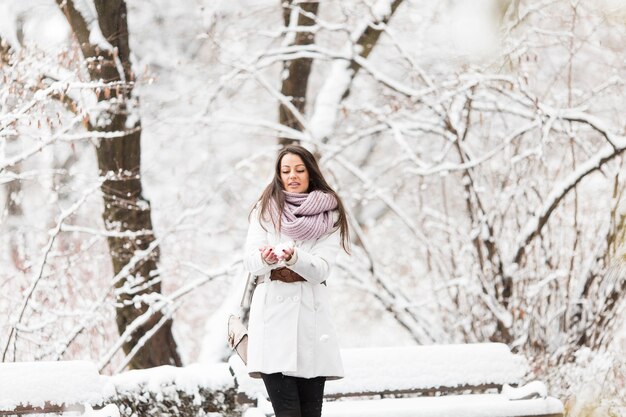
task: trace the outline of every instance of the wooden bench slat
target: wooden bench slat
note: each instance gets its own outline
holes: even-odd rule
[[[461,393],[468,394],[489,392],[489,390],[498,390],[502,386],[498,384],[484,384],[482,385],[467,385],[452,387],[422,388],[401,389],[395,388],[391,388],[385,391],[354,391],[338,392],[330,390],[324,392],[324,397],[331,400],[341,398],[363,397],[370,396],[378,396],[382,398],[401,396],[416,394],[428,397],[443,394],[456,394]]]
[[[18,406],[12,410],[0,410],[0,415],[16,415],[39,414],[55,413],[70,412],[77,412],[84,413],[86,408],[82,405],[77,404],[69,405],[61,404],[63,405],[52,404],[48,402],[43,407],[25,406]]]

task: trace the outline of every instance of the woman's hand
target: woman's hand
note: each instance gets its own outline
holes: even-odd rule
[[[282,259],[283,259],[288,262],[291,258],[293,255],[295,251],[295,248],[291,247],[293,248],[288,248],[282,249],[283,254],[282,255]]]
[[[274,250],[272,246],[262,246],[258,248],[261,253],[262,257],[267,264],[274,264],[278,262],[278,258],[276,254],[275,255]]]

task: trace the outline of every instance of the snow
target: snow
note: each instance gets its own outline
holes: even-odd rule
[[[346,377],[342,379],[330,381],[326,384],[325,395],[330,396],[391,391],[412,391],[469,386],[519,384],[528,371],[528,364],[523,357],[512,354],[506,345],[498,343],[479,344],[362,348],[341,349],[341,353]],[[249,377],[243,363],[235,354],[229,361],[238,382],[240,390],[253,399],[266,392],[261,380]],[[534,384],[528,390],[538,389]]]
[[[376,22],[381,22],[391,14],[391,8],[392,0],[379,0],[372,8],[372,13]]]
[[[112,46],[106,39],[102,33],[97,21],[93,21],[90,25],[89,42],[93,45],[97,46],[103,50],[113,50]]]
[[[114,396],[114,387],[107,381],[107,377],[99,375],[98,370],[94,362],[86,361],[69,361],[43,362],[28,362],[6,363],[0,364],[0,409],[11,409],[21,404],[42,407],[47,402],[51,404],[81,404],[85,403],[98,404],[104,398]]]
[[[338,60],[334,62],[323,86],[319,93],[315,102],[314,112],[309,124],[313,138],[318,141],[329,136],[333,131],[337,119],[338,107],[342,96],[350,84],[351,76],[349,69],[349,65],[348,61]]]
[[[164,366],[141,370],[134,370],[112,376],[110,380],[118,391],[133,391],[140,387],[144,391],[161,392],[165,386],[173,386],[177,389],[192,395],[197,392],[199,387],[203,387],[212,390],[223,390],[231,388],[235,385],[227,363],[213,364],[202,364],[196,363],[184,367]]]
[[[475,0],[471,1],[458,2],[454,5],[449,16],[450,20],[448,24],[452,29],[450,34],[452,40],[457,48],[468,57],[482,56],[497,51],[498,46],[498,23],[494,15],[495,2],[491,0]]]
[[[444,396],[395,399],[326,401],[323,406],[322,416],[327,417],[378,417],[382,416],[405,417],[436,417],[461,416],[465,417],[522,416],[559,414],[563,412],[563,405],[558,399],[547,397],[546,386],[537,380],[519,388],[514,388],[506,383],[519,382],[528,369],[524,359],[512,354],[504,344],[475,344],[470,345],[441,345],[408,347],[343,349],[342,354],[346,375],[344,379],[326,382],[325,393],[327,397],[364,393],[408,391],[441,387],[453,387],[469,385],[503,384],[503,394],[448,395]],[[267,409],[265,388],[261,380],[248,378],[242,361],[235,354],[229,362],[236,376],[240,391],[259,402],[258,409],[249,409],[245,415],[252,416],[263,415],[262,410]]]
[[[344,401],[324,402],[322,412],[322,417],[378,417],[382,416],[405,417],[490,417],[494,416],[505,417],[560,414],[564,411],[561,402],[553,398],[512,401],[504,396],[497,394],[482,394],[478,395],[467,395],[394,399],[384,399],[372,401]]]
[[[274,247],[274,252],[279,260],[283,260],[284,258],[283,250],[290,249],[294,247],[294,242],[292,241],[286,241],[288,242],[283,242],[279,244]]]
[[[98,21],[96,17],[97,13],[93,0],[78,0],[74,1],[74,5],[79,14],[82,16],[88,27],[90,32],[89,35],[89,41],[92,45],[97,46],[103,50],[113,51],[112,45],[106,40],[101,31]]]
[[[207,320],[204,329],[202,348],[199,358],[199,362],[206,363],[214,363],[221,362],[230,356],[232,352],[225,342],[227,337],[227,327],[228,319],[231,314],[241,316],[241,302],[245,290],[247,279],[247,272],[240,268],[230,280],[230,290],[222,303],[218,308]]]
[[[327,384],[327,394],[332,395],[347,392],[379,392],[389,390],[415,390],[442,387],[455,387],[467,385],[477,386],[487,384],[519,383],[528,370],[525,359],[510,353],[509,348],[503,344],[469,344],[465,345],[437,345],[398,347],[342,349],[346,378]]]
[[[243,417],[266,417],[266,415],[264,412],[257,408],[249,408],[243,413]]]
[[[623,379],[626,374],[626,363],[624,359],[624,348],[616,345],[604,352],[594,352],[588,348],[581,348],[574,354],[575,360],[550,371],[558,375],[560,387],[579,387],[576,391],[568,395],[557,392],[566,402],[568,409],[568,414],[572,416],[626,416],[626,384],[623,383]]]
[[[501,391],[501,395],[511,400],[518,400],[536,398],[547,398],[547,388],[543,382],[539,381],[533,381],[523,386],[518,388],[512,387],[508,384],[504,384]]]
[[[197,394],[200,387],[224,391],[235,386],[228,364],[193,364],[183,368],[168,366],[132,371],[110,377],[98,375],[95,364],[87,361],[70,361],[68,362],[5,363],[0,366],[0,407],[9,409],[21,404],[42,406],[47,402],[55,404],[100,404],[103,399],[113,397],[116,392],[137,391],[158,393],[168,389],[180,390],[192,395]],[[512,364],[519,362],[506,353],[508,348],[497,344],[462,346],[422,346],[408,349],[390,348],[342,350],[348,375],[355,371],[354,362],[358,362],[361,369],[367,368],[373,378],[383,376],[376,389],[399,389],[409,373],[400,374],[398,368],[390,367],[383,369],[378,367],[383,361],[410,369],[414,379],[435,387],[439,384],[489,383],[502,378],[497,371],[490,376],[483,372],[481,377],[472,378],[468,373],[476,372],[475,368],[488,369],[485,362],[491,357],[492,368],[501,368],[501,372],[518,372],[524,369]],[[462,415],[471,417],[535,415],[562,413],[562,404],[557,400],[546,396],[544,384],[534,382],[525,387],[517,389],[506,386],[502,394],[395,399],[325,402],[323,416],[370,416],[391,415],[395,417],[415,416],[415,410],[419,410],[419,416],[445,416]],[[250,417],[266,415],[272,405],[265,399],[265,388],[252,390],[245,380],[238,379],[239,390],[258,400],[258,407],[247,410],[244,415]],[[103,416],[115,417],[119,415],[116,407],[111,405],[95,412],[87,405],[85,415],[90,417]],[[237,374],[246,368],[235,354],[229,362]],[[423,362],[447,360],[442,369],[428,368]],[[326,395],[336,393],[340,381],[326,386]],[[385,377],[392,372],[396,374],[396,385]],[[352,393],[363,389],[363,384],[353,384]],[[420,370],[415,369],[414,361],[423,365]],[[406,362],[409,352],[413,358],[413,362]],[[376,352],[380,358],[376,364],[373,356]],[[372,361],[369,366],[361,361]],[[526,399],[537,395],[542,398]]]
[[[602,0],[598,4],[613,18],[624,18],[626,15],[626,0]]]
[[[20,43],[17,36],[16,20],[15,17],[19,11],[14,9],[16,8],[14,2],[0,2],[0,37],[10,45],[14,49],[20,49]]]
[[[101,409],[97,410],[93,410],[93,409],[88,403],[85,407],[85,410],[81,417],[120,417],[120,412],[116,405],[112,404],[107,405]]]
[[[47,403],[52,405],[73,404],[86,405],[86,416],[115,416],[115,406],[93,411],[89,405],[97,405],[109,398],[114,398],[118,393],[138,391],[159,393],[170,389],[184,392],[190,395],[198,394],[200,388],[216,391],[224,391],[236,387],[227,363],[213,364],[193,364],[180,368],[169,366],[164,366],[142,370],[135,370],[112,376],[99,375],[95,363],[88,361],[69,361],[43,362],[30,362],[4,363],[0,364],[0,409],[12,409],[20,405],[28,405],[41,408]]]
[[[237,354],[233,354],[228,360],[228,364],[235,376],[239,392],[244,393],[247,397],[255,399],[256,398],[264,398],[268,396],[266,389],[261,379],[254,379],[250,377],[247,372],[246,366]]]

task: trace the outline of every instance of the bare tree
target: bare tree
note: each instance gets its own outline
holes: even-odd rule
[[[152,226],[150,204],[142,194],[141,171],[141,126],[138,111],[138,98],[132,94],[135,78],[131,65],[126,3],[122,0],[95,0],[95,11],[90,11],[84,3],[78,4],[71,0],[56,0],[70,25],[82,52],[90,79],[94,81],[101,80],[109,85],[98,93],[98,102],[102,104],[102,112],[87,125],[89,130],[95,132],[124,132],[116,137],[99,140],[96,149],[100,175],[105,178],[101,188],[104,200],[103,220],[107,230],[121,233],[110,234],[108,241],[118,291],[117,324],[120,334],[128,337],[123,346],[125,352],[135,354],[129,365],[132,368],[144,368],[167,364],[178,366],[182,364],[172,332],[172,319],[164,320],[164,311],[155,311],[149,320],[129,335],[125,332],[130,324],[148,311],[155,294],[161,293],[161,280],[157,266],[159,255]],[[142,336],[151,331],[156,333],[148,340],[142,340]],[[140,339],[144,345],[138,350],[133,351]],[[142,252],[141,259],[135,259]]]
[[[331,129],[337,112],[342,101],[349,96],[351,83],[376,45],[387,24],[401,4],[403,0],[389,0],[382,3],[380,9],[372,12],[371,19],[354,33],[344,49],[357,52],[351,57],[338,57],[331,68],[324,85],[318,93],[316,99],[317,103],[309,124],[313,136],[318,138]],[[293,53],[296,57],[284,62],[282,77],[281,99],[279,106],[279,122],[286,126],[302,132],[305,128],[302,123],[306,102],[306,94],[313,58],[297,57],[298,52],[315,52],[316,48],[309,48],[315,41],[314,32],[320,25],[315,26],[319,6],[319,2],[307,2],[299,3],[292,0],[283,5],[283,17],[286,28],[286,44],[294,46]],[[278,141],[284,145],[298,140],[281,136]],[[327,117],[328,108],[330,108],[331,118]],[[322,117],[319,113],[326,113]]]

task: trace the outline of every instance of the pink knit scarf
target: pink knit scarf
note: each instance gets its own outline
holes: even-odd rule
[[[305,240],[316,239],[330,231],[333,227],[333,211],[338,205],[334,196],[318,190],[315,190],[309,193],[298,193],[288,192],[283,190],[285,197],[285,203],[281,221],[281,232],[295,240]],[[275,204],[271,205],[276,214]]]

